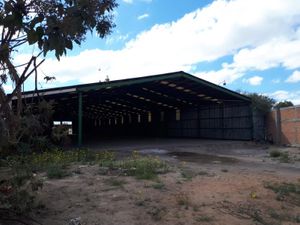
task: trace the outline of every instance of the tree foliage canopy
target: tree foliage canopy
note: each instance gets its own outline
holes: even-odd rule
[[[41,64],[36,62],[37,58],[42,52],[44,56],[50,51],[54,51],[58,60],[68,49],[72,50],[74,42],[80,45],[85,39],[87,33],[96,30],[97,34],[102,38],[109,34],[114,26],[113,19],[113,10],[118,4],[113,0],[49,0],[45,1],[39,0],[8,0],[0,2],[0,33],[1,37],[0,44],[0,106],[0,114],[7,105],[8,100],[3,89],[3,85],[9,80],[14,84],[15,88],[12,95],[16,95],[20,91],[20,87],[29,76],[36,71],[36,68]],[[26,45],[31,45],[36,44],[40,52],[31,58],[24,65],[14,65],[12,58],[12,54],[18,50],[18,47]]]
[[[256,93],[246,93],[247,96],[251,98],[252,102],[252,106],[254,110],[257,110],[265,114],[266,113],[270,111],[274,105],[276,101],[274,99],[264,95]]]
[[[111,32],[111,30],[114,26],[111,12],[117,5],[114,0],[49,0],[45,1],[39,0],[9,0],[4,2],[0,3],[0,24],[3,30],[1,42],[3,48],[1,52],[4,57],[7,57],[11,50],[17,46],[26,42],[31,45],[37,43],[39,48],[43,51],[44,55],[49,51],[54,50],[57,58],[66,53],[66,49],[73,49],[73,42],[80,44],[85,38],[86,32],[95,29],[99,36],[102,38]]]
[[[113,19],[113,11],[117,6],[116,0],[5,0],[0,2],[0,105],[0,126],[4,126],[7,131],[8,136],[15,140],[17,131],[21,126],[20,124],[22,111],[21,90],[22,85],[30,75],[35,74],[36,88],[37,90],[37,69],[44,60],[39,57],[43,55],[45,57],[47,53],[53,51],[58,61],[62,55],[66,54],[68,49],[72,51],[74,43],[80,45],[85,39],[88,32],[95,32],[102,38],[111,33],[114,26]],[[27,61],[20,65],[16,65],[12,55],[20,52],[20,48],[26,46],[34,45],[35,52]],[[4,84],[11,83],[14,88],[11,94],[7,94],[4,89]],[[10,103],[15,95],[17,98],[16,111],[12,110]]]
[[[280,102],[278,102],[275,106],[275,108],[281,108],[293,106],[295,105],[290,101],[285,101],[287,100]]]

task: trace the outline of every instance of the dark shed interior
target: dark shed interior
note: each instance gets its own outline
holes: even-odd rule
[[[55,106],[54,121],[72,121],[73,133],[79,143],[94,139],[106,137],[148,136],[157,137],[185,137],[219,139],[252,140],[252,116],[250,99],[240,94],[180,71],[173,73],[107,82],[103,82],[42,90],[38,94],[47,100],[54,100]],[[23,98],[37,98],[34,92],[24,92]]]

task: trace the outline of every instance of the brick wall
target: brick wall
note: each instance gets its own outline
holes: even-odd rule
[[[296,146],[300,146],[300,105],[298,106],[283,108],[279,109],[281,110],[274,110],[268,114],[267,119],[267,135],[268,139],[273,141],[274,143],[279,144],[283,144]]]

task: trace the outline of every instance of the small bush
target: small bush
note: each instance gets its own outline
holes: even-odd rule
[[[57,164],[52,164],[51,166],[50,164],[46,170],[47,177],[50,179],[60,179],[65,177],[69,175],[69,173],[64,169],[63,165]]]
[[[210,217],[206,215],[202,215],[197,217],[194,219],[198,222],[212,222],[213,221],[213,217]]]
[[[270,189],[277,194],[276,199],[279,201],[283,201],[287,199],[289,199],[289,202],[294,203],[292,204],[299,205],[300,207],[300,184],[290,183],[268,183],[264,185],[265,188]]]
[[[122,187],[125,183],[126,185],[126,181],[116,178],[112,177],[113,178],[110,178],[106,180],[105,181],[106,184],[116,187]]]
[[[98,161],[101,168],[102,167],[109,167],[109,168],[113,167],[114,163],[116,159],[115,153],[111,151],[106,151],[98,153],[97,152],[97,157],[96,161]]]
[[[161,182],[157,182],[157,183],[152,184],[152,187],[155,189],[159,189],[160,190],[165,189],[165,184]]]
[[[279,158],[280,162],[284,163],[288,163],[292,161],[291,160],[288,153],[287,152],[283,152],[282,154],[281,152],[280,160]]]
[[[143,157],[135,155],[138,153],[134,153],[131,157],[123,161],[119,162],[119,165],[116,166],[120,168],[125,172],[123,173],[130,176],[134,176],[139,179],[153,179],[157,177],[157,174],[167,172],[168,168],[165,162],[161,160],[157,157],[147,156]]]
[[[270,153],[270,157],[276,158],[281,156],[281,152],[277,150],[272,150]]]
[[[197,172],[196,174],[193,170],[187,169],[182,169],[181,171],[181,175],[184,179],[188,181],[191,180],[196,176],[197,176]]]
[[[176,201],[178,205],[183,206],[184,206],[187,210],[190,205],[190,199],[188,195],[185,193],[181,192],[175,195]]]
[[[291,162],[291,159],[288,153],[289,152],[281,152],[277,150],[272,150],[270,153],[270,157],[274,158],[278,158],[280,162],[284,163],[288,163]]]
[[[35,193],[38,189],[42,188],[43,184],[41,180],[37,179],[32,173],[28,172],[26,168],[22,168],[18,167],[19,168],[13,170],[13,175],[9,178],[5,180],[1,180],[0,185],[0,203],[2,210],[7,210],[17,214],[24,215],[28,214],[32,209],[36,207],[36,201]]]
[[[156,221],[158,221],[162,220],[163,216],[167,213],[167,211],[165,207],[160,207],[154,206],[147,212],[150,216],[151,214],[152,219]]]

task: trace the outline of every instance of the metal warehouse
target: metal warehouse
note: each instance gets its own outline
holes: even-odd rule
[[[132,136],[183,137],[217,139],[244,140],[251,140],[253,136],[251,102],[249,98],[240,94],[203,80],[184,72],[183,71],[171,73],[137,78],[64,87],[40,90],[38,94],[47,100],[55,100],[53,121],[72,121],[73,134],[79,145],[91,139],[99,139],[103,137],[122,136]],[[31,98],[37,95],[33,91],[23,93],[23,98]]]

